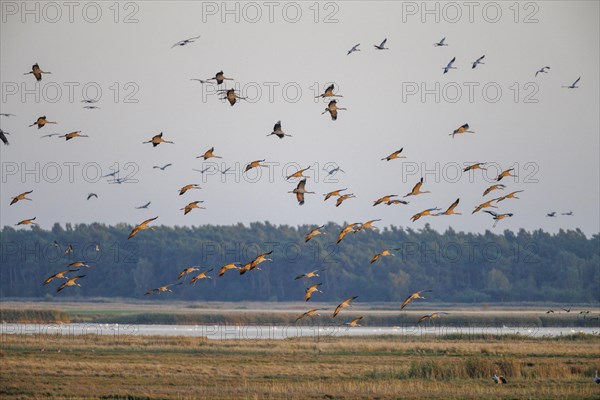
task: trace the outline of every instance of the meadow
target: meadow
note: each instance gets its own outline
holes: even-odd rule
[[[75,335],[39,335],[3,335],[0,353],[0,398],[5,399],[66,398],[73,399],[271,399],[362,399],[429,398],[550,399],[599,398],[600,386],[593,383],[594,370],[600,368],[600,340],[598,336],[582,335],[534,339],[512,336],[466,336],[426,337],[298,338],[282,340],[210,340],[203,338]],[[490,377],[495,373],[502,374],[509,382],[504,385],[495,385]]]

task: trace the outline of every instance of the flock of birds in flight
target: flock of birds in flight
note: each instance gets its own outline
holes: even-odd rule
[[[202,279],[213,279],[209,274],[214,268],[205,269],[195,266],[183,269],[178,275],[176,282],[167,284],[149,290],[143,295],[148,295],[172,292],[172,288],[183,284],[186,277],[192,276],[188,284],[195,284]],[[516,195],[524,190],[516,190],[505,195],[489,199],[474,207],[472,214],[482,211],[492,217],[494,227],[505,218],[513,217],[513,213],[508,212],[500,213],[488,209],[492,208],[497,209],[500,202],[510,199],[520,199]],[[67,287],[81,286],[77,281],[87,275],[66,276],[71,273],[90,266],[83,261],[77,261],[68,265],[66,269],[58,272],[47,278],[42,284],[46,285],[55,280],[65,280],[57,289],[58,293]],[[386,205],[408,205],[409,201],[404,199],[419,196],[431,192],[422,188],[425,182],[421,177],[409,193],[400,198],[399,194],[384,195],[373,202],[373,206]],[[227,271],[236,270],[242,275],[253,270],[260,270],[259,265],[266,261],[274,261],[267,257],[272,254],[272,250],[259,255],[245,264],[234,262],[223,265],[218,271],[218,277],[222,277]],[[287,193],[294,194],[299,205],[304,205],[306,196],[315,193],[306,189],[308,175],[304,175],[311,167],[298,170],[286,179],[300,179],[295,188]],[[322,114],[328,113],[333,121],[337,120],[339,111],[347,109],[338,106],[337,99],[344,97],[335,92],[335,87],[332,83],[317,98],[330,99]],[[456,211],[461,199],[457,198],[446,210],[436,207],[430,207],[413,215],[410,219],[414,222],[425,217],[462,215]],[[357,222],[346,225],[338,234],[336,243],[340,244],[347,234],[377,228],[373,225],[381,219],[374,219],[363,223]],[[352,193],[345,193],[349,188],[341,188],[322,195],[325,201],[336,197],[335,207],[340,207],[345,201],[357,197]],[[495,191],[507,189],[500,181],[507,177],[514,177],[514,169],[510,168],[501,172],[496,178],[496,182],[483,191],[483,197]],[[202,84],[215,84],[219,86],[234,79],[226,76],[223,71],[219,71],[212,77],[205,79],[191,79]],[[232,88],[228,89],[224,88],[217,91],[233,107],[238,100],[245,100]],[[159,217],[148,218],[134,227],[128,237],[129,240],[142,231],[155,229],[149,225]],[[51,137],[56,136],[69,140],[88,137],[78,130],[64,134],[49,134],[41,137]],[[281,121],[277,121],[268,136],[275,136],[280,139],[293,136],[283,131]],[[422,295],[432,290],[421,290],[409,295],[401,305],[401,311],[414,300],[426,298]],[[161,132],[144,143],[156,147],[162,144],[175,144],[170,140],[166,140]],[[315,293],[323,293],[320,289],[322,283],[315,283],[305,289],[304,299],[307,303]],[[383,249],[372,257],[370,264],[376,263],[384,257],[395,256],[392,252],[400,249]],[[45,116],[41,116],[29,126],[41,129],[47,125],[58,123],[50,120]],[[44,70],[36,63],[28,74],[32,74],[38,82],[42,80],[42,75],[52,73]],[[359,296],[354,295],[344,300],[335,309],[333,313],[334,318]],[[448,134],[453,137],[473,132],[467,122]],[[306,233],[305,242],[309,242],[314,237],[325,233],[323,224]],[[204,202],[197,200],[189,203],[181,209],[186,215],[195,209],[205,209],[200,205]],[[380,160],[388,162],[393,160],[406,158],[403,154],[404,149],[400,148]],[[447,312],[435,312],[418,318],[418,324],[445,316]],[[266,159],[250,161],[245,167],[244,172],[265,166]],[[312,270],[294,278],[307,281],[312,278],[319,277],[320,270]],[[213,158],[221,158],[212,147],[196,158],[206,160]],[[320,308],[306,311],[297,317],[296,321],[319,315]],[[32,200],[26,196],[34,191],[30,190],[13,197],[10,206],[24,200]],[[108,183],[124,183],[128,179],[117,177],[119,170],[103,176],[114,179]],[[171,48],[187,46],[201,37],[197,36],[175,43]],[[486,170],[484,161],[464,167],[464,172],[480,169]],[[196,184],[187,184],[178,191],[180,196],[192,190],[201,188]],[[443,75],[456,68],[454,56],[443,68]],[[485,54],[470,63],[472,70],[484,64]],[[19,221],[16,225],[36,225],[36,217]],[[389,50],[386,38],[378,45],[374,45],[375,50]],[[84,99],[85,109],[97,109],[93,100]],[[346,324],[350,326],[359,326],[363,316],[359,316]],[[535,72],[535,76],[548,73],[551,67],[545,66]],[[347,55],[361,51],[359,43],[347,51]],[[445,37],[433,45],[439,47],[449,46]],[[5,132],[0,129],[0,138],[5,145],[9,144]],[[580,77],[571,84],[563,87],[576,90]],[[493,379],[497,383],[507,383],[503,377],[494,375]],[[173,164],[169,163],[162,166],[152,167],[163,171]],[[148,202],[135,209],[148,209],[152,202]],[[86,200],[99,197],[96,193],[89,193]],[[337,167],[327,173],[345,172]],[[556,212],[549,212],[546,217],[556,217]],[[570,211],[561,215],[572,216],[574,212]],[[73,248],[69,245],[65,253],[72,252]],[[6,118],[15,114],[1,113]],[[195,171],[205,173],[207,168]],[[95,248],[99,252],[99,244]]]

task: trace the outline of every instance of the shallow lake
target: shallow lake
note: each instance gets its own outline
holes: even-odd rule
[[[37,335],[41,334],[56,335],[74,335],[87,334],[125,336],[178,336],[205,337],[209,339],[226,340],[261,339],[282,339],[296,337],[312,337],[316,339],[326,337],[388,335],[412,337],[438,335],[458,334],[475,336],[483,334],[502,335],[521,335],[525,337],[550,337],[570,335],[575,333],[600,334],[600,328],[542,327],[462,327],[438,325],[422,326],[374,327],[352,327],[345,325],[279,325],[275,326],[259,325],[234,325],[230,324],[212,325],[158,325],[124,324],[76,323],[61,324],[47,323],[42,324],[2,323],[0,327],[0,335],[19,334]]]

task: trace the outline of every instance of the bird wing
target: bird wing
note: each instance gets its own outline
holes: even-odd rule
[[[497,217],[500,215],[492,211],[488,210],[483,210],[483,212],[487,213],[495,217]]]
[[[573,84],[574,87],[580,80],[582,78],[581,77],[577,78],[577,79]]]
[[[407,305],[411,302],[417,293],[414,293],[407,297],[404,302],[403,302],[401,306],[401,311]]]
[[[447,212],[451,211],[455,209],[459,203],[459,199],[460,201],[459,197],[448,209]]]
[[[385,43],[386,45],[387,39],[388,38],[385,38],[381,43],[379,47],[384,47]]]

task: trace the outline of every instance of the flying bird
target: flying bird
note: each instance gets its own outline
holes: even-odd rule
[[[58,133],[53,133],[51,134],[43,135],[39,138],[49,138],[55,136],[60,136],[60,134]]]
[[[386,203],[387,205],[387,202],[392,200],[392,197],[398,197],[398,195],[396,194],[389,194],[385,196],[379,198],[373,202],[373,207],[374,207],[382,203]]]
[[[95,197],[97,200],[98,196],[96,193],[89,193],[87,196],[86,200],[90,200],[93,197]]]
[[[570,212],[562,213],[561,215],[569,216],[573,216],[573,214],[574,216],[573,211],[568,211]]]
[[[310,192],[305,189],[306,182],[305,178],[298,183],[296,188],[292,191],[287,192],[296,194],[296,197],[299,205],[303,205],[305,201],[304,202],[304,198],[305,194],[313,194],[316,192]]]
[[[458,213],[454,211],[457,206],[458,206],[460,200],[458,197],[455,202],[450,205],[447,210],[441,213],[435,214],[436,216],[449,215],[463,215],[460,213]]]
[[[224,73],[221,69],[221,71],[217,72],[214,77],[209,78],[205,81],[208,81],[215,80],[217,84],[218,85],[222,84],[225,80],[234,80],[233,78],[229,78],[224,76]]]
[[[94,109],[100,109],[100,107],[91,105],[86,105],[88,106],[85,106],[82,108],[91,110]]]
[[[567,86],[561,86],[564,88],[573,89],[578,88],[577,83],[580,81],[581,77],[578,77],[580,78],[576,78],[578,79],[574,81],[571,85]]]
[[[401,249],[399,248],[395,248],[393,249],[385,249],[379,253],[375,254],[369,263],[372,264],[374,263],[383,257],[390,256],[397,256],[391,252],[392,250],[396,251]]]
[[[495,190],[502,190],[506,188],[506,186],[502,184],[494,184],[489,187],[483,192],[483,196],[485,196],[491,192]]]
[[[184,207],[179,210],[184,210],[184,215],[187,215],[193,209],[207,209],[204,207],[202,207],[197,204],[203,203],[203,201],[193,201],[195,202],[191,202]]]
[[[159,294],[162,292],[172,292],[171,287],[172,286],[177,286],[183,284],[183,282],[178,282],[180,283],[173,283],[162,286],[161,287],[149,290],[143,296],[155,293]]]
[[[76,268],[75,270],[67,269],[68,270],[61,271],[49,277],[44,281],[43,285],[46,285],[56,279],[64,279],[68,280],[69,278],[65,276],[66,273],[71,272],[77,272]]]
[[[485,58],[485,55],[483,55],[480,57],[472,63],[472,69],[474,69],[480,64],[486,64],[481,61]]]
[[[420,317],[418,321],[417,320],[417,324],[419,324],[422,322],[430,320],[435,318],[439,318],[444,315],[448,315],[448,313],[446,312],[434,312],[434,313]]]
[[[23,225],[39,225],[33,221],[37,218],[35,216],[34,218],[26,219],[21,221],[16,224],[16,226]]]
[[[463,169],[463,172],[468,172],[468,171],[477,169],[488,170],[485,168],[483,168],[483,164],[484,165],[487,163],[483,163],[479,162],[480,163],[476,163],[469,165]]]
[[[172,166],[172,163],[168,163],[163,166],[153,166],[153,169],[159,169],[163,171],[170,166]]]
[[[477,206],[472,213],[473,214],[485,208],[489,208],[489,207],[493,208],[497,208],[496,206],[492,205],[492,203],[497,201],[498,199],[499,198],[495,198],[487,201]]]
[[[445,74],[449,72],[450,69],[457,69],[453,65],[456,59],[456,57],[454,57],[446,66],[442,68],[444,71],[443,73]]]
[[[140,206],[134,207],[136,209],[148,209],[148,208],[151,203],[150,201],[145,204]]]
[[[360,230],[367,229],[379,229],[375,227],[374,228],[373,223],[376,222],[381,221],[381,219],[372,219],[374,220],[370,220],[364,223],[359,224],[355,229],[355,232],[359,232]]]
[[[240,270],[240,267],[236,265],[238,263],[230,263],[221,267],[218,274],[219,277],[223,276],[228,270],[235,269]]]
[[[46,125],[47,124],[57,124],[57,122],[49,121],[47,120],[46,116],[40,116],[42,117],[38,117],[36,121],[30,125],[28,126],[31,127],[37,125],[38,129],[40,129]]]
[[[73,253],[74,251],[73,245],[72,244],[68,244],[64,252],[64,255],[66,255],[70,253]]]
[[[506,199],[510,199],[515,198],[513,199],[518,199],[520,198],[516,196],[516,194],[525,191],[523,190],[518,190],[520,191],[515,191],[508,194],[499,198],[496,202],[500,202]]]
[[[433,215],[432,212],[441,210],[440,208],[434,207],[436,208],[432,208],[424,210],[412,216],[411,219],[412,222],[415,222],[422,217],[426,216],[430,216]]]
[[[76,269],[83,268],[90,268],[92,267],[85,262],[83,261],[76,261],[71,263],[67,266],[70,268],[78,268]],[[72,251],[72,246],[70,245],[68,246],[71,246],[71,253]]]
[[[209,159],[210,158],[217,158],[222,159],[222,157],[214,154],[214,147],[212,147],[202,155],[195,158],[202,158],[205,160]]]
[[[436,48],[437,47],[447,46],[449,45],[445,43],[446,37],[445,37],[443,38],[438,42],[433,44]]]
[[[327,171],[328,175],[332,175],[338,171],[344,173],[346,172],[343,170],[338,166],[334,168],[330,170],[323,168],[323,170]]]
[[[209,166],[206,167],[201,170],[197,169],[195,169],[193,168],[192,170],[200,173],[203,174],[212,168],[213,167],[209,165]],[[232,167],[227,168],[229,169]]]
[[[305,237],[305,243],[309,241],[314,237],[321,234],[325,234],[319,230],[324,228],[324,225],[317,227],[310,231]]]
[[[293,178],[307,178],[309,177],[302,174],[311,168],[310,165],[309,167],[299,170],[292,174],[286,177],[286,180],[289,180]]]
[[[374,46],[376,50],[387,50],[390,48],[386,48],[385,45],[387,41],[387,38],[386,38],[378,45],[374,45]]]
[[[272,249],[271,251],[258,255],[255,259],[246,264],[241,268],[239,269],[240,271],[240,275],[244,275],[243,274],[254,269],[260,270],[260,268],[258,268],[258,265],[263,262],[268,261],[272,262],[273,260],[269,258],[266,257],[274,252],[273,251]]]
[[[267,135],[267,137],[273,135],[277,136],[279,139],[283,139],[286,136],[291,137],[292,135],[287,134],[282,131],[281,126],[281,121],[276,121],[278,122],[274,125],[273,132]]]
[[[472,131],[468,129],[470,128],[468,123],[465,123],[465,124],[454,130],[453,133],[449,134],[453,139],[457,134],[470,133],[474,133],[476,132]]]
[[[338,243],[339,244],[347,234],[351,232],[355,232],[355,227],[361,223],[353,223],[344,227],[340,233],[339,234],[336,243]]]
[[[317,269],[303,274],[295,277],[294,280],[305,279],[309,279],[313,277],[317,277],[321,276],[317,273],[323,271],[322,269]]]
[[[89,137],[88,135],[84,135],[80,134],[82,132],[80,131],[74,131],[58,137],[64,137],[66,140],[67,141],[77,137]]]
[[[426,298],[420,295],[423,293],[428,292],[432,292],[432,290],[420,290],[422,291],[418,291],[412,294],[405,299],[400,308],[401,310],[405,308],[410,302],[416,299],[424,299]]]
[[[360,43],[355,45],[349,50],[348,49],[347,55],[349,55],[354,52],[358,51],[362,51],[358,48],[360,45]]]
[[[359,316],[351,321],[344,324],[350,327],[355,327],[362,326],[358,323],[363,319],[363,316]]]
[[[321,283],[316,283],[318,284],[314,284],[307,288],[305,292],[305,302],[309,301],[311,298],[313,293],[315,292],[324,293],[317,288],[323,284]]]
[[[259,160],[253,161],[246,165],[244,172],[246,172],[254,168],[261,167],[269,167],[266,165],[260,163],[266,162],[264,158],[263,160]]]
[[[330,97],[343,97],[342,95],[334,94],[334,84],[330,84],[325,90],[324,93],[319,95],[315,96],[315,98],[319,98],[319,97],[323,98]]]
[[[33,190],[31,190],[18,194],[17,196],[13,197],[10,203],[10,205],[12,205],[22,200],[27,200],[32,201],[32,199],[25,197],[29,194],[33,192]]]
[[[201,189],[201,187],[197,184],[189,184],[187,185],[186,185],[179,190],[179,194],[180,196],[184,194],[189,190],[196,189]]]
[[[0,113],[0,117],[1,116],[7,117],[16,116],[15,114],[7,113]]]
[[[403,197],[421,195],[419,194],[431,193],[428,191],[422,191],[420,190],[424,182],[424,178],[422,177],[421,177],[419,182],[416,184],[415,185],[411,191]]]
[[[186,275],[191,273],[195,271],[199,271],[199,268],[194,266],[190,267],[189,267],[182,270],[178,276],[178,280],[185,276]]]
[[[76,282],[78,279],[83,278],[87,275],[79,275],[69,279],[57,288],[57,292],[59,292],[63,290],[64,288],[72,286],[82,286]]]
[[[311,309],[298,316],[295,321],[296,322],[304,318],[314,316],[312,315],[319,316],[321,315],[316,312],[320,309]]]
[[[178,43],[173,44],[171,48],[173,48],[177,46],[179,46],[181,47],[189,44],[194,42],[196,40],[202,36],[197,36],[191,38],[182,40],[177,42]]]
[[[514,214],[510,213],[499,214],[489,210],[484,210],[483,212],[487,213],[493,216],[493,220],[495,221],[493,227],[496,227],[497,223],[501,220],[508,217],[512,217],[513,215]]]
[[[160,132],[160,133],[152,137],[152,139],[146,142],[142,142],[143,144],[148,143],[152,143],[153,147],[155,147],[159,145],[161,143],[166,143],[173,144],[175,143],[171,141],[167,141],[162,138],[163,136],[163,132]]]
[[[511,174],[510,172],[515,170],[512,168],[511,168],[501,172],[496,179],[496,181],[499,181],[506,177],[516,177],[516,176]]]
[[[206,274],[214,270],[214,268],[210,268],[210,269],[200,272],[200,273],[191,279],[189,283],[191,284],[195,284],[198,280],[205,279],[212,279],[212,277]]]
[[[0,140],[5,144],[3,145],[8,145],[10,144],[6,136],[4,135],[10,135],[10,133],[2,130],[1,128],[0,130]]]
[[[336,207],[339,207],[342,203],[348,199],[357,197],[352,193],[350,194],[346,194],[339,196],[337,200],[336,201]]]
[[[25,73],[24,74],[24,75],[33,74],[36,79],[38,82],[42,80],[42,74],[51,74],[51,72],[47,72],[42,70],[37,63],[32,66],[32,71]]]
[[[389,206],[390,205],[401,204],[405,205],[409,204],[409,202],[404,200],[396,199],[392,199],[388,201],[385,204]]]
[[[554,211],[548,213],[547,212],[546,217],[556,217],[556,212]]]
[[[326,201],[333,196],[341,197],[341,193],[339,193],[348,189],[346,188],[343,189],[340,189],[332,191],[323,195],[325,196],[324,201]]]
[[[218,92],[223,93],[225,93],[224,97],[220,98],[222,100],[227,100],[231,106],[235,105],[238,99],[245,100],[246,100],[246,97],[242,97],[238,95],[235,91],[235,89],[231,88],[233,89],[226,89],[228,90],[223,89],[218,91]]]
[[[384,160],[389,161],[393,159],[406,158],[405,156],[399,156],[400,154],[403,150],[403,148],[400,149],[392,153],[386,157],[385,157],[380,160]]]
[[[343,308],[350,306],[350,302],[357,298],[359,296],[354,296],[347,299],[338,305],[335,310],[333,314],[334,319],[340,312]]]
[[[545,66],[540,69],[536,71],[535,76],[536,78],[539,73],[548,73],[547,69],[548,71],[550,68],[549,66]]]
[[[151,230],[155,230],[155,228],[149,226],[148,224],[158,218],[158,216],[154,217],[146,220],[138,225],[133,229],[128,237],[128,239],[132,238],[134,236],[140,231],[149,229]]]
[[[337,107],[337,101],[334,99],[329,102],[327,108],[322,113],[322,115],[329,111],[332,120],[337,120],[337,115],[339,110],[348,110],[345,108]]]

